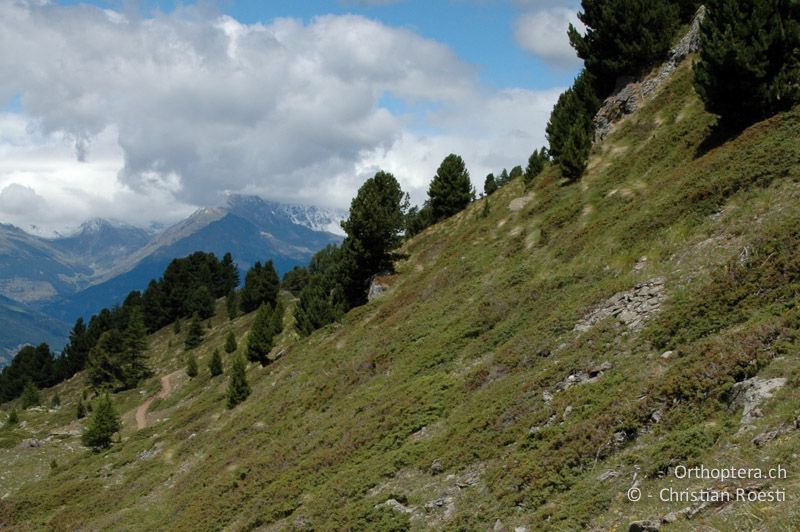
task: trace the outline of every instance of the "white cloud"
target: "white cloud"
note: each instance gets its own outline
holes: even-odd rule
[[[523,162],[532,149],[542,144],[544,124],[558,91],[490,91],[479,84],[474,68],[458,59],[448,47],[404,29],[393,28],[359,16],[322,16],[306,24],[294,19],[277,19],[268,24],[247,25],[191,7],[149,18],[86,6],[65,6],[21,1],[0,4],[0,103],[21,93],[24,114],[0,113],[0,188],[16,183],[33,191],[50,206],[34,218],[2,211],[3,220],[53,229],[76,224],[91,216],[110,216],[134,223],[176,220],[196,205],[215,204],[228,192],[257,193],[277,200],[346,207],[362,180],[383,165],[419,196],[443,157],[459,151],[471,165],[476,184],[483,181],[480,173]],[[386,92],[409,107],[436,108],[421,119],[382,108],[379,103]]]
[[[514,36],[519,46],[539,57],[550,65],[562,68],[571,68],[580,62],[574,50],[570,45],[567,35],[568,28],[571,23],[582,32],[585,28],[578,18],[576,10],[564,7],[557,6],[537,11],[524,13],[514,23]]]

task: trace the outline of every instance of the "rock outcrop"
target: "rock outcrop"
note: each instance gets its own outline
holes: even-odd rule
[[[787,379],[783,378],[763,379],[756,377],[737,383],[734,386],[730,404],[730,411],[734,411],[739,408],[743,408],[743,412],[741,422],[743,428],[751,426],[757,418],[762,416],[759,406],[763,401],[771,397],[773,392],[786,384]]]
[[[582,319],[575,325],[573,330],[577,332],[585,332],[604,319],[611,317],[615,317],[630,330],[637,330],[642,327],[646,320],[659,310],[666,297],[664,291],[664,279],[660,277],[637,284],[631,291],[619,292],[601,304]]]
[[[642,80],[637,81],[630,78],[618,79],[617,88],[613,94],[604,101],[602,106],[594,118],[595,142],[600,142],[612,131],[613,125],[624,117],[635,112],[644,102],[652,98],[660,87],[671,75],[688,55],[699,50],[700,46],[700,25],[705,15],[705,8],[701,7],[695,15],[689,31],[670,51],[668,60],[654,73]]]

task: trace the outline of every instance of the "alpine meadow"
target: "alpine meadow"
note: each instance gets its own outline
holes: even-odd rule
[[[136,247],[104,244],[103,275],[77,264],[58,236],[0,237],[0,262],[25,258],[41,278],[21,282],[21,272],[0,279],[0,289],[44,288],[46,271],[66,285],[84,279],[92,298],[56,285],[93,308],[90,313],[69,314],[68,341],[56,345],[41,328],[74,307],[19,298],[10,303],[40,320],[0,313],[2,328],[26,336],[0,374],[0,530],[514,531],[799,530],[800,524],[800,3],[796,0],[585,0],[541,8],[511,1],[428,4],[426,16],[457,14],[464,27],[441,36],[461,54],[473,9],[491,25],[505,13],[555,26],[515,24],[507,37],[547,59],[538,37],[557,34],[569,56],[571,82],[550,97],[543,120],[516,134],[528,143],[524,155],[505,156],[506,137],[477,154],[489,140],[458,140],[464,121],[446,115],[456,100],[477,106],[482,89],[440,104],[424,94],[461,90],[460,69],[445,70],[453,86],[432,83],[422,65],[433,57],[458,58],[443,44],[418,43],[417,32],[439,35],[421,20],[402,18],[420,5],[409,2],[331,2],[325,10],[248,25],[244,11],[220,14],[190,38],[184,34],[206,14],[193,4],[149,15],[63,2],[26,2],[0,11],[0,28],[52,12],[87,20],[114,19],[99,33],[141,23],[142,47],[167,24],[174,47],[218,47],[242,64],[255,60],[251,46],[289,54],[307,28],[328,46],[293,62],[287,73],[343,68],[348,84],[368,84],[357,65],[385,61],[381,31],[403,40],[396,60],[380,64],[380,77],[411,72],[392,89],[372,91],[384,109],[359,122],[356,136],[343,121],[327,139],[329,120],[356,113],[354,103],[298,88],[269,112],[239,99],[260,98],[237,72],[179,102],[170,91],[184,78],[136,94],[136,122],[162,124],[144,103],[150,90],[204,118],[165,126],[178,137],[143,149],[145,126],[131,138],[127,113],[114,128],[125,160],[118,174],[126,201],[163,178],[167,184],[147,201],[171,195],[202,210],[169,229],[140,229]],[[258,120],[279,120],[284,105],[303,120],[276,128],[289,139],[248,151]],[[145,63],[183,72],[215,68],[212,58],[199,67],[161,42]],[[62,96],[78,115],[103,98],[126,68],[122,53],[96,94]],[[225,138],[212,148],[201,137],[223,88]],[[406,128],[365,156],[367,139],[394,112]],[[220,192],[239,195],[224,207],[207,207],[208,167]],[[374,42],[341,61],[309,59],[366,39]],[[341,21],[364,26],[330,42],[324,33]],[[284,195],[289,190],[315,193],[313,210]],[[22,114],[45,104],[20,86]],[[357,184],[337,174],[353,154]],[[296,150],[302,171],[278,176]],[[6,163],[0,163],[0,217],[4,206]],[[334,200],[344,192],[349,209],[337,218]],[[486,106],[489,120],[503,120],[501,104]],[[232,182],[239,170],[253,172],[253,182]],[[282,73],[278,59],[260,65]],[[53,116],[41,126],[60,132]],[[409,175],[424,166],[423,181]]]

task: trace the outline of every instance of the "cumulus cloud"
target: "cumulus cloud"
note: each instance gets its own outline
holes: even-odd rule
[[[3,188],[0,192],[0,212],[14,216],[29,213],[38,214],[44,206],[44,199],[36,193],[33,188],[15,183],[11,183]]]
[[[192,205],[216,204],[229,192],[257,193],[276,200],[345,207],[361,182],[378,165],[391,165],[404,185],[415,187],[428,180],[444,155],[460,149],[480,167],[521,162],[542,141],[541,130],[558,91],[537,92],[521,90],[488,93],[479,84],[474,67],[461,61],[448,47],[405,29],[395,28],[358,16],[321,16],[306,23],[293,19],[277,19],[267,24],[245,24],[189,6],[150,18],[87,6],[60,6],[37,1],[3,3],[0,7],[0,102],[21,94],[24,117],[10,113],[0,123],[0,186],[21,183],[33,187],[59,213],[51,216],[53,225],[111,211],[115,217],[141,223],[146,218],[168,221],[183,215]],[[379,105],[387,92],[410,107],[430,105],[437,110],[418,120]]]
[[[567,32],[570,23],[583,32],[586,28],[577,17],[577,10],[559,5],[555,5],[536,11],[524,12],[514,23],[514,36],[519,46],[537,56],[550,65],[562,68],[571,68],[580,62],[574,50],[570,45]]]

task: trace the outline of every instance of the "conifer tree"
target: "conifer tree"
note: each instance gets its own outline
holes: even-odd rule
[[[128,323],[124,337],[124,349],[123,356],[120,357],[119,363],[122,367],[123,381],[124,386],[129,389],[136,387],[141,380],[151,374],[145,363],[145,353],[147,349],[147,332],[141,308],[137,306],[130,314]]]
[[[229,331],[226,338],[225,346],[224,346],[226,353],[230,354],[236,351],[238,347],[235,336],[233,331]]]
[[[79,419],[83,419],[86,415],[86,408],[82,400],[80,398],[77,403],[76,410],[76,418]]]
[[[204,285],[199,285],[191,293],[186,303],[186,310],[192,314],[197,313],[203,319],[207,319],[215,315],[215,299],[210,289]]]
[[[529,158],[528,163],[523,176],[524,184],[526,190],[532,186],[534,180],[543,170],[548,157],[546,148],[543,147],[539,150],[535,150]]]
[[[250,395],[250,388],[246,379],[246,362],[240,353],[235,357],[230,371],[227,395],[227,405],[230,410],[245,400]]]
[[[19,417],[16,409],[12,408],[12,409],[9,414],[6,422],[8,426],[13,426],[18,424],[19,422]]]
[[[263,366],[269,365],[269,361],[268,355],[272,348],[273,333],[272,328],[272,318],[273,310],[266,304],[262,304],[258,311],[247,339],[247,347],[246,351],[248,360],[252,362],[258,362]]]
[[[181,320],[180,318],[176,318],[173,325],[173,333],[176,335],[180,334],[182,329],[182,325]]]
[[[258,309],[262,303],[266,303],[270,305],[275,305],[280,287],[280,281],[277,273],[271,260],[262,265],[259,261],[247,272],[244,285],[239,294],[241,310],[247,313]]]
[[[393,269],[393,256],[391,252],[401,243],[408,201],[398,182],[392,174],[380,171],[361,186],[351,204],[348,219],[341,224],[347,235],[341,249],[340,276],[348,303],[351,307],[365,303],[369,279],[376,274]]]
[[[486,176],[484,184],[484,195],[489,196],[495,192],[498,188],[498,186],[493,173],[491,173]]]
[[[212,378],[219,375],[223,373],[223,368],[222,359],[220,353],[218,349],[214,349],[211,356],[208,367],[209,367],[209,371]]]
[[[86,428],[83,432],[81,438],[84,445],[96,451],[107,448],[111,445],[113,434],[120,430],[121,426],[120,418],[114,407],[108,394],[104,394],[97,402],[93,410],[93,413]]]
[[[27,381],[20,398],[20,405],[23,410],[40,405],[40,397],[38,388],[31,381]]]
[[[678,5],[670,1],[636,0],[581,0],[582,10],[577,16],[587,28],[585,34],[581,34],[574,26],[570,25],[569,38],[579,57],[584,60],[585,68],[593,75],[597,92],[603,97],[608,95],[620,76],[635,76],[664,58],[671,45],[674,32],[680,19]]]
[[[189,353],[187,360],[186,373],[188,377],[193,378],[198,375],[198,370],[197,361],[194,353]]]
[[[435,223],[451,216],[463,210],[475,198],[474,189],[471,184],[469,173],[462,158],[454,154],[450,154],[442,162],[429,187],[428,193],[431,209],[432,220]]]
[[[61,402],[60,398],[58,394],[59,393],[55,393],[52,398],[50,404],[51,408],[57,408],[60,406]]]
[[[273,338],[281,333],[283,329],[283,320],[285,312],[283,305],[279,300],[276,305],[272,310],[270,317],[270,326],[269,331]]]
[[[190,324],[185,341],[185,349],[190,350],[196,348],[203,342],[204,336],[204,331],[199,316],[196,312],[192,318],[191,324]]]
[[[510,180],[510,176],[506,168],[503,168],[498,178],[497,177],[497,182],[498,188],[505,186]]]
[[[510,181],[518,178],[523,176],[523,170],[521,166],[517,165],[517,166],[513,167],[509,175],[509,179]]]
[[[238,295],[236,291],[233,289],[228,292],[226,299],[226,309],[228,316],[229,320],[232,321],[237,317],[239,313],[239,304]]]
[[[739,128],[783,110],[788,109],[800,101],[800,3],[795,0],[710,0],[706,2],[707,13],[701,25],[700,59],[695,65],[695,86],[709,112],[720,115],[724,125]]]

